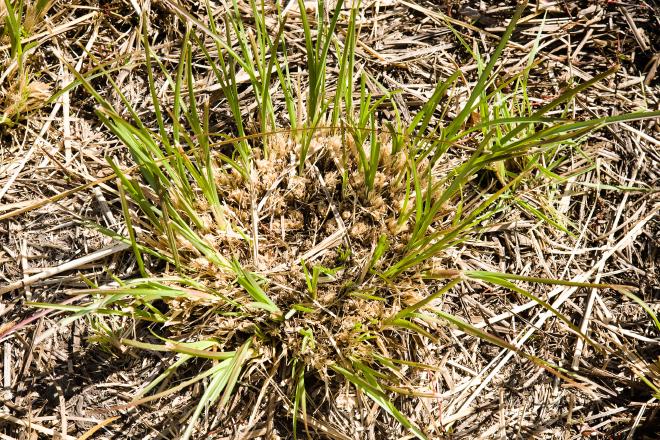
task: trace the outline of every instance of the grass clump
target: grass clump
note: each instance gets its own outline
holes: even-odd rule
[[[151,43],[146,19],[142,41],[152,109],[149,117],[136,109],[101,65],[95,73],[105,77],[124,107],[116,109],[89,78],[71,69],[77,80],[98,102],[98,118],[125,144],[136,166],[128,168],[110,158],[125,219],[123,231],[103,231],[132,246],[139,277],[117,281],[117,287],[88,289],[94,300],[86,305],[65,307],[76,316],[88,316],[100,330],[95,339],[123,350],[144,350],[168,353],[168,365],[126,405],[137,406],[179,393],[200,382],[207,384],[188,413],[180,438],[189,439],[201,432],[199,420],[211,405],[220,413],[242,414],[246,430],[264,416],[266,401],[277,395],[276,419],[290,423],[293,437],[323,435],[342,439],[340,427],[319,416],[336,410],[337,389],[351,389],[346,407],[368,412],[373,403],[417,438],[429,438],[429,413],[406,412],[403,403],[438,396],[424,381],[424,371],[434,371],[434,350],[449,339],[449,326],[511,351],[573,384],[578,376],[445,310],[445,296],[471,285],[486,284],[520,294],[544,308],[575,336],[591,342],[565,315],[520,282],[617,289],[632,296],[624,287],[526,277],[461,267],[453,263],[450,253],[480,236],[490,221],[515,212],[571,232],[546,201],[547,186],[562,185],[556,172],[576,144],[594,129],[613,123],[658,115],[637,113],[586,121],[567,119],[571,99],[612,72],[571,88],[537,109],[531,106],[526,95],[527,77],[535,65],[533,52],[525,69],[507,75],[497,66],[525,6],[521,4],[488,61],[473,50],[480,76],[454,112],[462,80],[459,72],[439,81],[427,103],[406,123],[398,112],[394,94],[356,66],[357,13],[339,1],[332,11],[324,11],[322,0],[308,13],[300,0],[297,8],[284,11],[252,1],[246,6],[235,1],[220,14],[208,2],[202,18],[167,0],[185,26],[176,71],[169,70]],[[305,43],[306,66],[293,72],[286,32],[295,24]],[[219,105],[197,91],[200,75],[208,71],[222,93]],[[330,60],[339,65],[339,77],[332,94],[327,73]],[[225,134],[227,121],[217,122],[217,107],[228,110],[233,134]],[[285,97],[281,113],[273,96]],[[237,402],[248,402],[249,415]]]
[[[5,65],[0,65],[2,72],[0,76],[0,125],[10,125],[27,114],[43,107],[50,97],[50,87],[45,83],[36,79],[36,75],[30,69],[30,55],[38,45],[35,41],[30,42],[28,37],[43,26],[44,17],[53,4],[53,0],[22,1],[1,0],[0,5],[0,22],[2,26],[0,34],[0,45],[9,42],[10,55],[6,58]]]

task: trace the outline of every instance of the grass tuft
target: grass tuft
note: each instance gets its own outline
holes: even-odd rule
[[[423,378],[437,366],[425,364],[424,353],[459,332],[508,351],[571,384],[581,383],[581,375],[473,323],[444,306],[462,292],[482,286],[526,298],[557,319],[555,324],[608,356],[621,357],[621,352],[597,345],[575,324],[567,311],[556,307],[539,286],[612,289],[640,304],[660,330],[655,312],[626,287],[466,269],[450,255],[477,241],[496,220],[514,215],[543,224],[561,234],[573,235],[577,229],[554,208],[553,195],[565,181],[556,171],[590,133],[604,126],[660,116],[660,112],[641,112],[584,120],[570,119],[570,103],[577,95],[615,72],[615,68],[566,90],[539,108],[529,100],[529,73],[537,66],[533,49],[523,70],[506,74],[501,68],[506,48],[527,5],[520,3],[495,49],[486,57],[475,47],[465,46],[479,67],[476,82],[468,84],[460,70],[439,80],[425,103],[404,122],[396,106],[399,91],[386,89],[361,68],[357,49],[360,31],[358,4],[338,2],[329,11],[322,0],[312,6],[300,0],[285,12],[270,3],[233,1],[220,11],[207,0],[200,17],[172,0],[164,1],[178,17],[182,35],[175,62],[168,61],[155,41],[150,41],[148,17],[143,16],[141,66],[148,81],[149,112],[135,106],[121,90],[113,69],[100,63],[86,75],[69,66],[76,83],[95,99],[97,119],[127,148],[134,166],[124,167],[110,157],[124,221],[120,230],[98,229],[131,246],[140,277],[117,281],[118,287],[86,289],[90,299],[84,306],[32,304],[67,311],[76,319],[86,317],[99,329],[95,340],[113,350],[164,354],[162,371],[136,394],[125,409],[178,395],[204,384],[189,406],[180,438],[201,437],[210,407],[218,414],[234,414],[242,401],[261,403],[263,395],[279,396],[278,416],[290,423],[292,436],[313,438],[324,432],[314,415],[337,410],[327,390],[350,389],[363,416],[392,419],[417,439],[433,438],[428,419],[410,410],[410,400],[435,398]],[[21,44],[19,15],[31,23],[47,11],[49,2],[37,2],[33,15],[18,12],[5,0],[12,53],[20,59],[26,48]],[[294,64],[291,36],[294,30],[304,43],[305,63]],[[641,379],[658,394],[657,377],[640,371]],[[5,112],[5,120],[31,109],[28,96],[20,109]],[[338,80],[330,82],[330,64],[338,65]],[[102,94],[97,81],[106,80],[112,91]],[[212,92],[203,86],[202,79],[212,82]],[[280,108],[274,97],[284,97]]]

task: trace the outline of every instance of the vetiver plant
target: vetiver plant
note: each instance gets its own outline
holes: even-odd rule
[[[515,210],[570,234],[571,228],[544,200],[547,188],[563,184],[555,170],[588,133],[607,124],[659,116],[660,112],[636,113],[584,121],[571,120],[563,113],[571,99],[613,71],[571,88],[536,109],[526,99],[526,77],[535,66],[533,50],[526,68],[510,76],[497,67],[525,5],[519,5],[495,51],[486,60],[475,50],[480,75],[455,113],[451,114],[462,78],[459,72],[441,80],[423,107],[406,123],[398,112],[394,94],[356,66],[355,51],[359,25],[355,8],[345,8],[341,0],[332,11],[325,11],[321,0],[309,15],[302,0],[285,12],[250,0],[248,20],[235,0],[219,21],[208,1],[205,21],[168,0],[185,28],[175,72],[169,70],[150,43],[146,15],[142,42],[153,113],[146,117],[129,102],[103,65],[86,77],[71,69],[77,82],[98,101],[98,117],[126,146],[136,166],[126,167],[111,157],[125,229],[103,232],[131,246],[140,276],[84,291],[92,298],[82,306],[35,305],[58,308],[89,320],[98,330],[94,340],[121,349],[166,352],[169,363],[126,407],[139,406],[204,383],[180,436],[187,440],[200,431],[200,419],[210,407],[222,415],[240,399],[254,409],[246,425],[252,425],[269,396],[278,396],[277,416],[291,421],[292,436],[343,438],[339,428],[315,416],[333,406],[327,390],[349,385],[355,389],[358,408],[369,401],[419,439],[429,437],[423,420],[416,420],[401,407],[405,399],[436,397],[418,372],[437,369],[424,361],[425,343],[440,343],[447,326],[512,351],[570,383],[580,382],[579,375],[531,354],[515,341],[507,341],[443,309],[445,295],[464,286],[483,284],[500,287],[536,302],[576,336],[590,343],[590,338],[528,285],[550,284],[614,289],[640,302],[627,287],[529,277],[488,271],[464,270],[451,264],[448,253],[480,236],[490,221]],[[288,59],[287,25],[297,21],[305,42],[306,67],[294,70]],[[222,94],[218,105],[197,90],[200,73],[210,72]],[[93,78],[106,78],[124,107],[119,109],[94,88]],[[327,68],[330,56],[339,66],[339,79],[330,90]],[[229,110],[229,121],[216,118],[217,106]],[[639,376],[658,394],[657,379]],[[660,330],[660,324],[650,307],[645,308]],[[274,99],[283,96],[283,108]],[[158,94],[165,87],[167,100]]]

